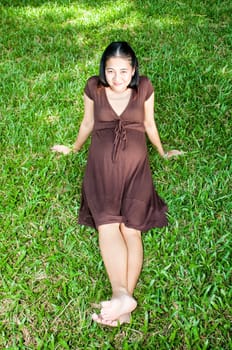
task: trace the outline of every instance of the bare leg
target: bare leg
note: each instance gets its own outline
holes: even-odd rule
[[[113,294],[111,301],[102,302],[102,308],[101,315],[94,314],[93,317],[94,321],[103,324],[111,326],[116,326],[130,321],[130,314],[137,305],[132,296],[141,270],[143,258],[143,250],[140,231],[134,229],[128,228],[123,224],[112,224],[99,227],[99,241],[103,259],[111,282]],[[114,234],[109,233],[114,231],[117,238],[113,238]],[[110,245],[112,249],[108,249]]]
[[[110,302],[105,302],[105,304],[101,311],[101,316],[108,321],[113,321],[118,319],[122,315],[129,313],[135,309],[137,304],[135,300],[128,291],[127,286],[128,285],[127,278],[128,270],[128,253],[126,243],[120,230],[120,226],[118,223],[99,226],[99,243],[102,256],[112,287],[112,298]]]
[[[123,236],[127,247],[128,256],[126,257],[128,258],[127,265],[127,287],[128,291],[132,296],[136,285],[142,268],[143,260],[143,248],[141,236],[141,232],[137,230],[130,228],[126,227],[123,223],[122,225],[121,223],[120,228]]]
[[[113,293],[119,289],[127,290],[127,248],[123,237],[119,228],[119,224],[117,223],[102,225],[98,227],[99,233],[99,244],[101,253],[105,266],[107,273],[109,277]]]

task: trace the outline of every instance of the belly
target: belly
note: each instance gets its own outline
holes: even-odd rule
[[[126,141],[119,141],[116,148],[117,155],[115,161],[113,161],[113,154],[115,151],[115,135],[114,130],[110,129],[96,131],[92,136],[91,144],[89,152],[89,156],[91,157],[92,161],[104,162],[112,163],[130,163],[135,166],[146,158],[147,152],[146,140],[145,133],[143,132],[127,128],[126,133]]]

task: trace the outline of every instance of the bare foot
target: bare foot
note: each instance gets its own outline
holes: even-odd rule
[[[131,315],[130,313],[120,316],[119,319],[113,321],[107,320],[104,319],[100,313],[99,315],[95,313],[92,316],[92,320],[95,321],[95,322],[105,326],[116,327],[125,323],[130,323],[130,319]]]
[[[110,301],[106,301],[101,303],[102,306],[101,313],[102,318],[107,321],[112,321],[119,320],[119,319],[122,315],[129,314],[136,308],[137,304],[137,303],[134,298],[129,295],[125,293],[121,293],[117,296],[114,296]]]

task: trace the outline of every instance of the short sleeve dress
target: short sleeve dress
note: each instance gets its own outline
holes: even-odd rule
[[[127,227],[136,229],[144,232],[154,227],[162,227],[167,225],[167,207],[154,188],[148,157],[144,124],[144,104],[154,91],[152,85],[147,77],[141,76],[139,81],[138,90],[133,90],[127,106],[121,114],[117,115],[107,99],[105,87],[98,85],[98,76],[89,78],[85,88],[85,93],[94,103],[94,124],[82,188],[82,197],[78,220],[79,224],[97,228],[101,225],[112,223],[124,223]]]

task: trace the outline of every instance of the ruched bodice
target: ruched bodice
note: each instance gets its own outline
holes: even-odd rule
[[[112,153],[112,161],[114,162],[116,161],[118,156],[119,150],[125,150],[127,145],[127,130],[130,129],[139,131],[144,132],[144,128],[143,123],[127,121],[126,121],[119,118],[117,119],[112,121],[106,122],[97,122],[95,125],[93,134],[93,136],[95,131],[110,129],[114,130],[113,150]]]

